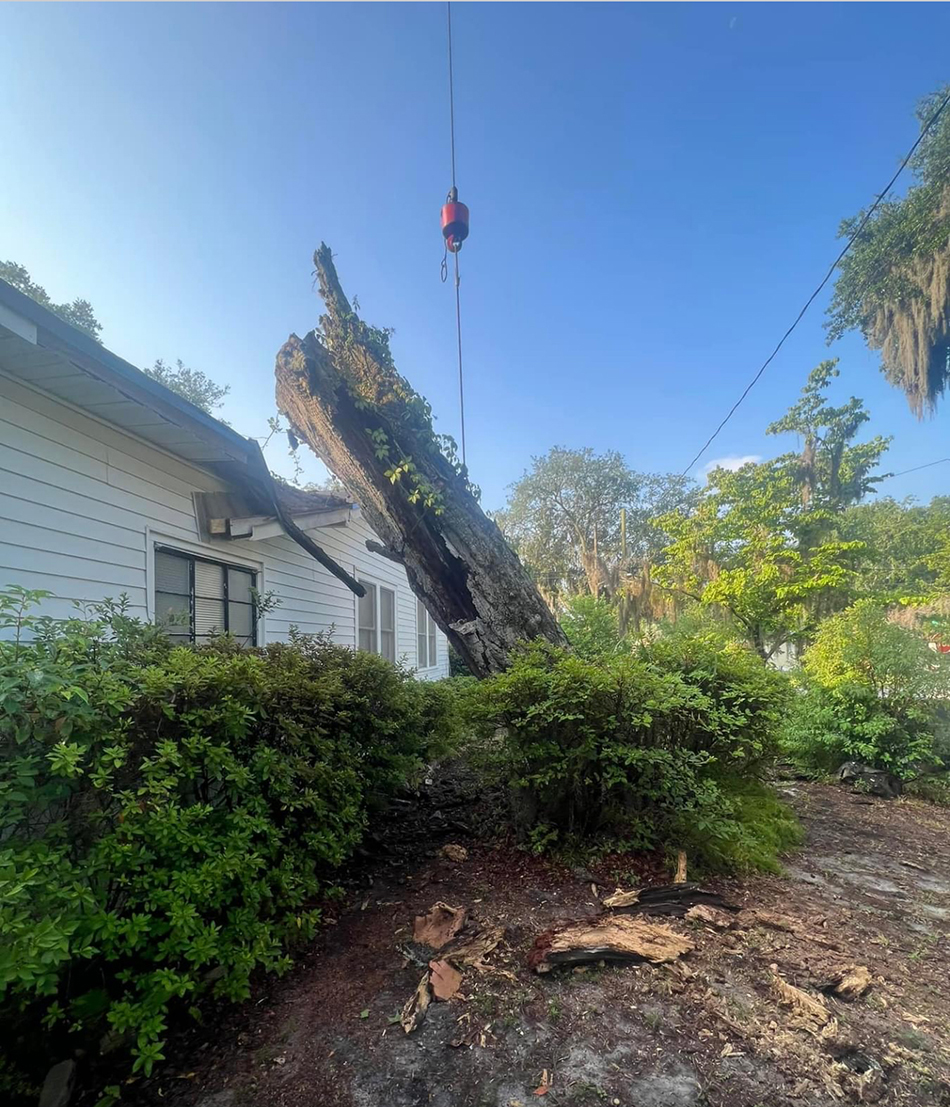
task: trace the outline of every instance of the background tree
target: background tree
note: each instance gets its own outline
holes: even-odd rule
[[[78,298],[69,303],[55,304],[44,288],[33,281],[26,267],[12,261],[0,262],[0,278],[90,337],[101,343],[100,335],[102,328],[88,300]],[[152,367],[142,370],[145,374],[186,399],[207,413],[213,414],[230,390],[230,385],[219,385],[202,372],[186,367],[179,358],[173,367],[159,358]]]
[[[736,472],[714,469],[695,509],[669,513],[658,524],[673,537],[654,575],[663,586],[702,605],[728,612],[754,647],[766,659],[789,640],[805,638],[823,616],[846,605],[855,593],[857,564],[864,542],[841,534],[841,519],[847,507],[869,493],[880,478],[871,475],[889,441],[879,437],[860,444],[852,441],[868,417],[861,401],[853,397],[839,408],[828,404],[825,391],[837,371],[835,362],[825,362],[812,371],[798,401],[782,418],[769,426],[768,434],[797,433],[802,439],[802,449],[760,464],[748,464]]]
[[[219,385],[204,373],[185,366],[181,359],[177,359],[175,367],[168,365],[159,358],[152,367],[142,370],[145,374],[181,396],[208,414],[213,414],[215,409],[219,408],[230,389],[229,385]]]
[[[542,457],[533,457],[531,468],[512,486],[507,506],[494,517],[549,596],[585,594],[610,597],[616,595],[624,573],[647,560],[666,543],[654,520],[688,495],[692,482],[677,476],[633,471],[617,450],[598,455],[590,448],[572,450],[557,445]]]
[[[96,318],[92,307],[88,300],[78,298],[69,303],[55,304],[43,287],[33,282],[27,269],[18,263],[9,260],[0,263],[0,279],[4,280],[25,294],[98,342],[102,326]]]
[[[916,180],[902,199],[890,199],[880,205],[840,264],[827,324],[831,341],[849,330],[860,330],[870,348],[881,350],[881,368],[889,380],[904,392],[912,411],[920,418],[933,411],[950,378],[950,155],[950,111],[946,111],[926,133],[911,162]],[[917,118],[924,128],[950,91],[947,85],[919,102]],[[839,237],[850,237],[865,216],[863,211],[841,223]]]
[[[838,525],[841,537],[862,542],[865,548],[861,558],[858,586],[861,596],[889,603],[915,598],[926,600],[950,588],[950,572],[941,572],[941,561],[944,549],[950,552],[950,497],[935,497],[929,505],[914,504],[911,500],[897,501],[892,498],[851,506],[843,514]],[[946,566],[950,570],[950,556]]]

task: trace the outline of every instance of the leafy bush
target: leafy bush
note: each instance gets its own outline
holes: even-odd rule
[[[560,619],[561,625],[575,653],[585,660],[594,661],[618,656],[630,650],[620,633],[617,608],[606,599],[590,595],[570,596],[566,601]]]
[[[889,622],[885,609],[871,601],[862,601],[825,621],[804,657],[799,696],[785,731],[785,746],[790,756],[805,769],[821,772],[832,771],[848,760],[856,760],[904,778],[946,760],[946,701],[950,688],[950,663],[946,657],[930,649],[926,640],[919,632]]]
[[[296,636],[292,643],[245,651],[227,639],[203,648],[172,648],[149,628],[128,618],[122,605],[105,605],[96,620],[55,623],[19,611],[32,597],[7,593],[0,610],[17,632],[0,646],[0,1010],[8,1041],[42,1023],[58,1033],[106,1031],[132,1047],[135,1069],[149,1071],[160,1058],[170,1008],[192,1005],[204,990],[231,1000],[246,998],[254,970],[285,970],[289,942],[312,933],[320,918],[319,902],[333,891],[333,873],[358,845],[372,805],[420,770],[436,744],[452,736],[453,692],[421,681],[375,656],[335,645],[323,637]]]
[[[483,682],[477,690],[475,711],[486,732],[504,727],[498,759],[515,792],[523,833],[540,849],[576,834],[609,836],[631,848],[667,846],[689,848],[694,858],[713,864],[774,865],[774,849],[751,824],[743,826],[743,795],[763,774],[776,753],[778,726],[787,697],[787,678],[770,670],[746,647],[709,635],[695,639],[675,638],[598,664],[538,641],[523,649],[507,672]]]

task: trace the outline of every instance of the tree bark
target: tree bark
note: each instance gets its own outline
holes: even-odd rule
[[[566,643],[562,630],[523,566],[496,526],[483,512],[463,468],[445,455],[439,438],[434,434],[428,405],[397,372],[389,354],[387,335],[359,320],[343,292],[328,247],[322,244],[313,257],[326,310],[319,327],[302,338],[292,335],[277,354],[276,401],[296,432],[351,491],[383,547],[376,550],[404,566],[412,589],[476,676],[483,677],[505,669],[512,648],[520,641],[541,637],[558,644]]]

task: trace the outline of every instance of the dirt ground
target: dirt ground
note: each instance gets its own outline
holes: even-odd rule
[[[471,835],[480,808],[439,809],[437,794],[427,800],[433,818],[381,837],[364,877],[293,971],[211,1025],[170,1041],[163,1072],[124,1089],[123,1101],[179,1107],[511,1107],[612,1104],[627,1107],[773,1107],[855,1103],[950,1105],[950,811],[912,800],[875,800],[828,786],[785,780],[778,788],[800,815],[808,836],[802,849],[787,859],[785,875],[709,881],[742,911],[728,931],[679,919],[655,919],[690,937],[696,948],[674,966],[598,965],[537,975],[525,963],[536,936],[555,922],[600,913],[599,899],[619,886],[667,882],[670,876],[627,858],[612,857],[586,871],[567,868]],[[469,932],[500,924],[506,931],[485,972],[467,968],[459,998],[430,1006],[425,1022],[408,1036],[396,1020],[432,955],[411,943],[413,918],[439,901],[470,908]],[[818,991],[837,969],[865,965],[873,978],[869,991],[851,1003]],[[829,1020],[821,1027],[782,1001],[771,971],[773,964],[782,978],[826,1004]],[[437,854],[444,841],[460,842],[469,851],[466,861],[454,862]]]

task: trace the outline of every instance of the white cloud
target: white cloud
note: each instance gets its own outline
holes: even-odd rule
[[[699,472],[703,476],[707,476],[714,468],[721,468],[731,471],[735,471],[747,464],[761,462],[761,455],[746,455],[738,456],[734,455],[713,459],[706,463]]]

